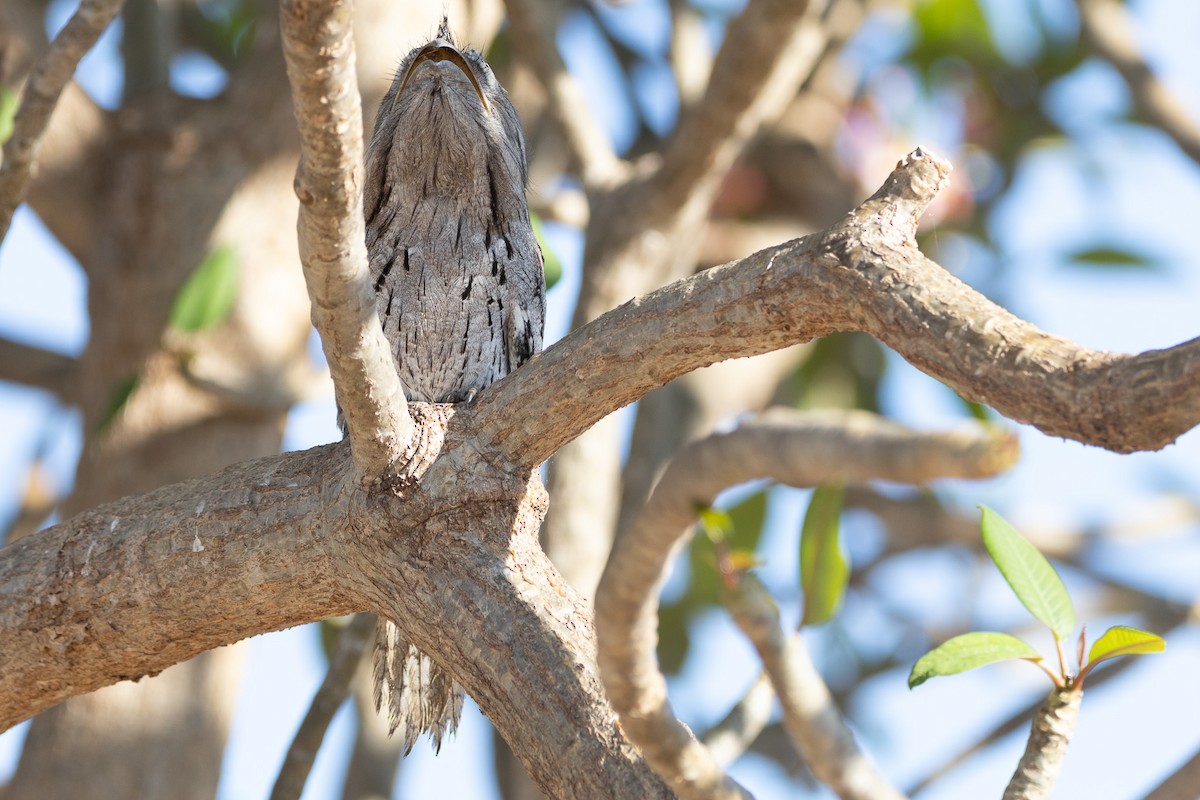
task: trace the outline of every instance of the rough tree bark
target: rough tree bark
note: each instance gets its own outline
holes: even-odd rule
[[[841,330],[866,330],[965,395],[1049,432],[1123,452],[1161,447],[1200,421],[1200,340],[1135,356],[1099,353],[1043,333],[978,296],[916,251],[915,220],[946,177],[946,166],[917,150],[873,198],[828,230],[677,282],[601,315],[463,409],[413,406],[411,438],[386,421],[390,393],[369,397],[353,448],[335,446],[260,460],[92,509],[3,551],[0,563],[0,721],[6,726],[70,697],[122,680],[151,674],[203,651],[269,630],[363,608],[409,621],[411,639],[449,668],[495,722],[544,791],[556,796],[659,796],[667,790],[624,741],[601,691],[587,606],[545,559],[535,538],[546,500],[531,470],[611,412],[681,375],[721,360],[760,354]],[[113,232],[98,240],[90,223],[64,221],[60,237],[97,264],[92,286],[109,286],[92,300],[95,313],[133,301],[164,310],[183,277],[226,224],[222,209],[247,179],[246,153],[214,150],[214,174],[204,177],[227,194],[200,209],[205,225],[172,242],[166,221],[141,239],[116,219],[165,194],[166,177],[184,182],[189,141],[174,132],[144,154],[114,160],[115,187],[135,178],[156,189],[144,197],[114,190],[92,217]],[[77,509],[123,493],[105,446],[172,478],[156,448],[159,438],[134,424],[147,408],[174,421],[167,429],[193,448],[215,440],[212,397],[179,403],[195,383],[157,349],[162,315],[127,329],[101,326],[76,379],[89,397],[109,398],[116,378],[131,371],[149,376],[112,433],[88,451],[98,469],[95,489],[82,482]],[[132,112],[97,126],[103,135],[139,137],[149,123]],[[239,143],[278,171],[281,143],[265,135]],[[713,140],[705,163],[731,158],[744,131]],[[146,295],[130,298],[119,292],[128,268],[147,278]],[[287,6],[314,25],[329,6],[312,1]],[[325,342],[336,364],[356,345]],[[250,404],[269,423],[277,428],[279,408]],[[780,4],[751,3],[755,14],[788,13]],[[247,437],[246,426],[231,425],[232,438],[260,443],[271,436]],[[362,281],[350,252],[346,293]],[[190,105],[158,100],[191,123]],[[255,330],[254,307],[231,323]],[[345,223],[355,211],[344,203],[331,213]],[[322,333],[348,320],[334,309]],[[308,262],[311,295],[324,297],[314,275]],[[352,156],[333,170],[353,175]],[[95,163],[85,158],[79,169],[94,177]],[[306,235],[329,219],[301,223]],[[103,372],[100,353],[119,369]],[[155,274],[156,258],[173,266]],[[197,458],[186,469],[207,470]]]
[[[408,621],[411,640],[447,666],[500,729],[543,790],[553,796],[655,796],[665,789],[626,748],[600,691],[587,608],[544,559],[534,536],[545,498],[529,470],[607,413],[697,366],[793,344],[841,328],[866,328],[942,379],[1034,424],[1119,449],[1161,446],[1200,420],[1200,340],[1134,357],[1095,353],[1039,332],[995,307],[918,254],[911,234],[921,210],[945,178],[947,166],[919,152],[903,162],[879,193],[833,229],[682,281],[626,304],[573,334],[462,409],[414,405],[417,436],[410,449],[410,477],[387,488],[366,489],[344,445],[275,457],[101,507],[18,543],[0,559],[0,705],[7,725],[65,698],[114,681],[151,673],[198,652],[248,635],[352,610],[368,609]],[[1090,407],[1087,393],[1076,392],[1074,407],[1044,400],[1094,385],[1107,386],[1104,412]],[[1181,399],[1170,409],[1149,413],[1161,391]],[[968,387],[984,363],[993,372],[977,391]],[[1129,415],[1118,428],[1105,414]],[[963,348],[974,336],[990,345]],[[871,280],[889,289],[862,289]]]
[[[39,177],[30,184],[30,205],[78,259],[88,278],[91,334],[87,350],[73,367],[68,396],[82,407],[86,440],[73,495],[63,506],[67,514],[122,496],[212,471],[228,464],[278,451],[287,402],[262,401],[263,375],[286,375],[303,363],[308,324],[303,289],[294,272],[295,242],[287,233],[295,213],[287,179],[296,144],[279,54],[268,17],[257,46],[223,98],[210,102],[193,101],[160,91],[129,98],[116,112],[102,111],[75,87],[69,85],[42,146]],[[210,798],[215,791],[241,659],[236,650],[219,650],[141,686],[123,685],[58,708],[33,724],[7,797],[172,796]],[[208,251],[227,246],[240,266],[240,297],[229,322],[216,332],[182,341],[173,353],[162,347],[166,317],[177,289]],[[41,16],[35,3],[7,4],[5,35],[22,37],[36,56],[45,45],[36,38]],[[135,376],[139,383],[120,414],[107,427],[101,424],[120,385]],[[105,17],[95,17],[96,2],[84,4],[79,24],[97,36],[120,5],[108,2]],[[251,108],[262,126],[249,136],[241,129]],[[273,296],[271,313],[263,314],[256,297]],[[224,385],[225,394],[200,386],[204,379]]]

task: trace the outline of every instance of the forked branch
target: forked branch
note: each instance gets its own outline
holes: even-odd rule
[[[985,477],[1007,468],[1016,458],[1015,438],[999,432],[919,434],[865,412],[811,416],[775,409],[729,433],[711,436],[684,448],[668,466],[645,506],[618,536],[595,598],[598,658],[605,687],[628,736],[641,748],[648,762],[667,779],[682,798],[739,797],[742,790],[728,779],[713,757],[676,718],[666,698],[666,684],[656,660],[658,593],[668,568],[699,508],[711,504],[722,489],[764,476],[795,486],[877,479],[922,483],[938,477]],[[853,765],[841,765],[839,773],[859,775],[862,758],[845,738],[838,739],[837,757],[856,761]]]

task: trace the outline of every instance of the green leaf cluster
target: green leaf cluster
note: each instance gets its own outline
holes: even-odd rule
[[[1045,659],[1027,643],[1008,634],[992,632],[973,632],[955,637],[922,656],[913,667],[908,680],[911,689],[934,677],[955,674],[999,661],[1016,659],[1032,661],[1048,673],[1058,687],[1081,686],[1084,679],[1097,664],[1117,656],[1162,652],[1165,648],[1164,640],[1154,634],[1127,626],[1113,626],[1092,645],[1085,663],[1079,664],[1078,675],[1068,672],[1063,643],[1074,631],[1075,615],[1071,599],[1059,575],[1040,552],[995,511],[982,505],[981,532],[985,548],[1016,596],[1031,614],[1051,630],[1057,647],[1059,662],[1058,673],[1045,665]],[[1083,652],[1084,640],[1081,632],[1079,652]]]
[[[699,535],[693,537],[685,565],[687,585],[683,596],[660,607],[658,658],[661,666],[668,672],[678,671],[686,657],[689,646],[687,627],[695,615],[708,608],[723,607],[727,599],[726,576],[722,576],[718,564],[718,553],[724,554],[733,570],[752,569],[766,518],[768,490],[764,488],[751,494],[728,509],[697,507]],[[820,625],[832,619],[841,605],[848,583],[850,569],[840,541],[839,520],[843,502],[843,486],[820,486],[814,491],[802,524],[798,556],[804,600],[803,625]]]
[[[689,625],[700,613],[721,606],[724,596],[724,584],[717,565],[714,543],[718,541],[728,550],[735,561],[744,562],[753,558],[762,534],[767,508],[767,488],[749,495],[731,507],[721,510],[703,508],[697,509],[703,534],[694,536],[689,546],[687,559],[681,562],[680,569],[684,572],[685,590],[677,599],[661,604],[659,616],[659,639],[657,653],[660,665],[667,673],[677,673],[682,666],[690,649]]]

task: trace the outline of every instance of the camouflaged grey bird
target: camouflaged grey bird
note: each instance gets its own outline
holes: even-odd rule
[[[480,52],[458,48],[444,18],[435,39],[407,54],[381,104],[367,156],[364,208],[370,269],[377,297],[377,308],[409,400],[432,402],[469,402],[476,393],[520,366],[541,349],[544,325],[545,287],[541,253],[531,226],[526,199],[526,155],[520,119]],[[376,708],[387,715],[391,732],[401,731],[406,754],[420,733],[429,731],[435,747],[458,725],[463,690],[406,640],[401,630],[390,621],[379,624],[374,653]]]

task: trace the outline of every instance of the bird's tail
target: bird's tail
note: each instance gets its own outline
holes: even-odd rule
[[[374,699],[377,712],[387,715],[390,736],[399,731],[403,739],[404,754],[408,755],[419,734],[429,732],[435,751],[439,750],[443,736],[456,730],[462,712],[464,691],[440,668],[408,641],[393,622],[380,618],[377,624],[373,658],[375,684]]]

